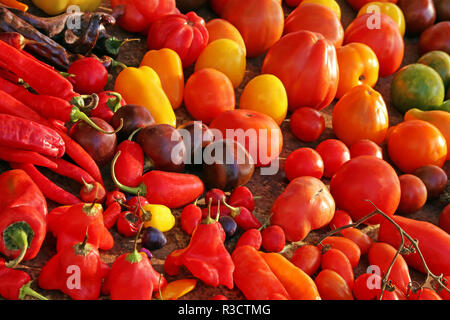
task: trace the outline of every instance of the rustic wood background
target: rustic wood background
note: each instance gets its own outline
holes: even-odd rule
[[[255,215],[263,222],[267,219],[273,202],[286,186],[288,182],[283,173],[283,161],[280,161],[280,170],[276,176],[261,176],[258,168],[247,186],[256,194],[262,197],[256,201]],[[128,33],[116,26],[109,29],[112,34],[121,39],[130,38],[139,38],[142,40],[127,43],[121,50],[117,59],[129,66],[138,66],[143,56],[147,52],[145,37]],[[175,227],[166,234],[168,242],[164,248],[154,251],[152,263],[157,271],[164,272],[163,265],[165,257],[173,250],[186,247],[190,238],[182,231],[179,221],[180,210],[174,210],[177,221]],[[284,145],[281,157],[285,158],[294,150],[301,147],[314,147],[323,140],[330,138],[335,138],[331,126],[331,113],[335,102],[322,111],[326,121],[326,128],[319,140],[313,143],[304,143],[294,137],[289,130],[289,123],[285,122],[281,125],[284,137]],[[245,299],[238,289],[230,290],[224,287],[213,288],[198,281],[195,289],[180,299],[193,300],[207,300],[217,294],[222,294],[231,299]],[[23,263],[23,269],[30,273],[33,279],[37,279],[41,268],[56,252],[56,242],[52,235],[47,235],[44,245],[35,259]],[[120,254],[132,251],[134,238],[123,238],[113,227],[111,231],[115,240],[115,245],[111,250],[101,253],[102,260],[111,266],[114,261]],[[402,116],[390,104],[389,90],[392,76],[380,78],[375,87],[383,96],[388,107],[390,125],[394,125],[402,121]],[[443,206],[438,200],[430,201],[419,211],[409,216],[416,219],[424,220],[437,224],[438,218]],[[238,103],[241,92],[250,79],[259,74],[264,56],[247,60],[247,68],[244,80],[236,91],[236,102]],[[419,57],[417,45],[418,38],[405,38],[405,53],[403,65],[416,62]],[[46,175],[68,190],[77,195],[80,189],[80,185],[66,178],[58,176],[46,170],[42,170]],[[337,0],[341,8],[342,14],[341,20],[344,30],[356,16],[356,12],[343,0]],[[35,281],[32,287],[51,299],[70,299],[70,297],[58,291],[48,291],[40,289]],[[313,243],[317,241],[327,232],[329,228],[324,228],[310,233],[303,243]],[[206,4],[195,11],[207,21],[217,17]],[[193,119],[182,106],[176,110],[178,125]],[[365,272],[368,265],[367,256],[362,256],[360,264],[354,270],[356,276]],[[186,269],[182,268],[180,274],[175,277],[166,276],[168,281],[193,277]],[[101,170],[110,191],[113,187],[109,172],[109,166],[106,166]],[[377,235],[377,226],[368,226],[361,228],[375,240]],[[234,237],[226,242],[226,246],[231,252],[240,233],[237,233]],[[98,11],[110,12],[109,1],[104,0]],[[30,12],[37,15],[44,15],[41,11],[34,7],[30,1],[23,1],[30,5]],[[413,280],[424,281],[424,275],[411,270]],[[282,254],[289,258],[300,244],[292,247]],[[10,169],[6,163],[0,161],[0,172]],[[185,69],[185,80],[192,72],[192,68]],[[293,9],[284,7],[286,17]],[[57,205],[49,201],[49,210]],[[108,84],[108,89],[113,88],[113,81]],[[385,159],[387,159],[386,149],[383,145]],[[324,183],[329,184],[329,179],[323,178]],[[100,299],[110,299],[103,295]],[[446,166],[447,173],[449,165],[447,161]]]

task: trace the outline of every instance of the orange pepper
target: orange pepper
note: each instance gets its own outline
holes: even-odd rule
[[[197,283],[197,279],[179,279],[181,280],[176,280],[169,283],[161,290],[161,295],[158,291],[155,296],[157,299],[168,300],[176,300],[190,292],[194,289]]]
[[[0,4],[1,3],[9,7],[14,8],[20,10],[24,12],[28,11],[29,6],[25,4],[17,1],[15,0],[0,0]]]
[[[311,277],[279,253],[266,253],[260,251],[259,253],[282,284],[286,289],[292,299],[297,300],[321,300],[317,287]]]
[[[147,66],[155,70],[159,77],[164,91],[166,94],[174,110],[180,107],[183,100],[184,84],[184,77],[182,63],[180,57],[174,50],[168,48],[164,48],[159,50],[149,50],[144,56],[141,62],[140,66]]]

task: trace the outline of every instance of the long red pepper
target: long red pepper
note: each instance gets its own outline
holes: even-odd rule
[[[30,164],[26,164],[14,163],[10,162],[10,167],[17,169],[21,169],[25,171],[39,188],[41,190],[45,197],[57,203],[62,204],[76,204],[82,201],[75,196],[57,185],[36,169],[34,165]]]
[[[58,167],[55,162],[36,152],[30,151],[22,150],[0,146],[0,159],[8,162],[29,163],[39,166],[47,167],[48,168],[55,169]],[[53,158],[56,159],[58,158]]]
[[[49,158],[49,160],[55,163],[57,167],[49,169],[58,174],[72,179],[77,182],[82,184],[85,182],[90,183],[96,180],[87,172],[83,169],[61,158]]]
[[[0,114],[0,145],[5,147],[14,148],[37,152],[47,156],[60,157],[64,155],[65,151],[65,144],[60,135],[54,130],[48,127],[46,127],[36,122],[6,114]]]
[[[0,40],[0,61],[12,72],[22,79],[34,89],[37,93],[55,96],[69,101],[77,95],[73,90],[71,82],[58,73],[44,66],[35,60],[25,55],[20,51],[4,42]]]

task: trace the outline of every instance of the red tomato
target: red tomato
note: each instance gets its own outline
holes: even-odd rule
[[[442,299],[446,300],[450,300],[450,291],[448,291],[444,288],[442,288],[439,294],[440,295]],[[448,275],[443,277],[443,281],[447,288],[450,289],[450,275]]]
[[[355,281],[354,280],[353,292],[355,299],[360,300],[378,300],[381,294],[382,282],[382,277],[376,274],[364,273],[357,277]],[[400,290],[396,289],[396,290],[392,292],[385,290],[383,294],[382,300],[406,300],[406,298]]]
[[[364,232],[359,229],[355,228],[346,228],[341,231],[342,236],[352,241],[357,244],[361,251],[361,254],[366,254],[372,245],[373,243],[372,239]]]
[[[275,44],[270,48],[264,60],[262,68],[262,73],[275,74],[284,84],[288,97],[289,110],[293,111],[301,107],[309,107],[320,110],[329,105],[335,97],[338,85],[339,71],[335,47],[325,39],[322,35],[308,31],[303,30],[285,35]]]
[[[307,244],[300,247],[296,250],[290,260],[291,262],[306,273],[311,276],[317,271],[320,266],[321,260],[321,250],[316,246]]]
[[[322,158],[324,165],[324,177],[331,178],[343,164],[350,160],[350,152],[348,148],[344,143],[339,140],[335,139],[328,139],[323,141],[317,146],[315,150],[319,153]]]
[[[346,282],[351,291],[353,287],[354,281],[354,276],[353,269],[347,256],[341,251],[337,249],[330,249],[325,252],[322,256],[321,261],[321,267],[324,271],[324,269],[329,269],[334,271],[338,273]]]
[[[210,0],[208,1],[211,8],[217,15],[221,16],[225,7],[229,1],[230,0]]]
[[[323,240],[318,247],[321,249],[327,245],[333,248],[337,249],[341,251],[346,255],[354,269],[357,266],[360,260],[361,255],[361,251],[357,244],[351,240],[344,237],[336,236],[330,236]]]
[[[293,134],[299,139],[305,142],[312,142],[317,140],[323,132],[325,128],[325,120],[322,114],[318,110],[311,108],[307,107],[297,108],[290,118],[290,128]]]
[[[342,210],[336,210],[333,218],[329,225],[330,229],[333,230],[337,228],[339,228],[343,226],[348,225],[353,223],[351,216],[346,212]]]
[[[439,218],[439,227],[444,230],[448,233],[450,234],[450,204],[447,204],[445,208],[442,211]]]
[[[125,10],[123,15],[118,20],[118,25],[126,31],[134,33],[147,33],[151,23],[163,16],[169,14],[180,13],[176,7],[176,0],[150,0],[146,1],[124,0],[111,0],[111,8],[114,8],[118,5],[125,5]]]
[[[380,159],[383,159],[383,154],[382,149],[379,145],[372,141],[368,139],[360,139],[351,145],[349,149],[350,151],[351,158],[354,158],[358,156],[365,155],[369,155],[374,156]]]
[[[272,118],[266,115],[256,111],[241,109],[226,111],[217,116],[210,124],[210,129],[218,129],[225,138],[234,139],[243,145],[247,150],[255,162],[255,166],[269,166],[271,162],[278,157],[281,152],[283,144],[283,136],[280,128]],[[229,137],[230,132],[226,130],[231,130],[232,137]]]
[[[368,3],[373,2],[372,0],[347,0],[348,4],[350,4],[350,7],[351,5],[353,9],[358,10],[364,6],[364,5]],[[390,2],[395,4],[399,0],[381,0],[378,2]]]
[[[286,242],[285,234],[283,230],[280,226],[276,225],[272,225],[263,229],[261,233],[262,239],[262,247],[268,252],[280,252],[284,249]]]
[[[400,183],[396,172],[387,162],[378,158],[371,156],[361,156],[352,159],[343,165],[339,169],[332,178],[330,184],[330,190],[336,202],[336,206],[346,211],[352,216],[353,220],[359,220],[375,210],[374,206],[368,201],[370,201],[379,209],[386,214],[392,216],[398,208],[401,194]],[[380,215],[376,215],[365,221],[365,223],[374,224],[380,223],[384,218]]]
[[[166,15],[153,23],[149,31],[147,39],[147,45],[149,49],[157,49],[168,48],[173,50],[178,53],[184,67],[188,67],[193,64],[208,43],[208,33],[204,19],[199,16],[194,12],[189,12],[185,15],[179,14]]]
[[[410,291],[407,296],[408,300],[443,300],[434,290],[427,288],[421,288],[416,292],[412,292]]]
[[[307,30],[321,34],[335,46],[336,48],[342,46],[344,35],[344,30],[338,17],[332,9],[324,5],[313,3],[306,3],[299,6],[288,15],[285,22],[284,34],[286,34],[302,30]]]
[[[352,21],[345,31],[344,44],[355,42],[366,44],[375,52],[379,62],[379,73],[381,77],[393,74],[400,66],[402,62],[404,54],[404,42],[398,26],[390,17],[382,13],[376,14],[363,14]]]
[[[284,15],[282,7],[279,1],[267,0],[229,0],[224,8],[222,12],[222,18],[232,23],[240,31],[245,43],[248,57],[254,57],[264,53],[277,41],[279,40],[282,34],[284,26]]]
[[[427,190],[425,184],[418,177],[411,174],[405,174],[399,176],[400,185],[401,189],[401,196],[399,205],[398,212],[403,214],[407,214],[415,212],[421,209],[425,204],[427,200]]]
[[[323,300],[354,300],[351,289],[348,286],[344,278],[334,271],[329,269],[325,269],[320,272],[314,280],[320,295]]]
[[[202,121],[208,124],[221,113],[235,108],[235,95],[233,85],[227,76],[220,71],[210,68],[206,68],[194,72],[189,78],[186,83],[184,91],[184,102],[187,110],[194,119]]]
[[[419,49],[421,55],[431,51],[438,50],[443,51],[450,54],[450,21],[443,21],[433,25],[425,30],[421,35],[419,39]]]
[[[409,120],[411,121],[402,122],[396,126],[389,135],[387,140],[387,144],[389,156],[393,163],[404,173],[410,173],[423,166],[430,165],[435,165],[441,168],[445,162],[447,155],[447,146],[445,138],[439,130],[435,126],[428,122],[421,120]]]
[[[321,179],[324,171],[324,164],[321,157],[318,152],[313,149],[309,148],[300,148],[295,150],[287,157],[284,168],[285,173],[288,180],[292,180],[297,177],[304,176],[312,176]]]

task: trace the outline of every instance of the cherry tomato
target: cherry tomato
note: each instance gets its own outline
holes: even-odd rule
[[[366,254],[372,245],[373,243],[372,239],[364,232],[362,230],[355,228],[346,228],[341,231],[342,236],[352,241],[357,244],[360,249],[362,255]]]
[[[446,172],[441,168],[437,166],[433,165],[427,165],[414,170],[413,174],[421,179],[425,186],[427,190],[427,199],[434,199],[439,197],[441,193],[445,190],[448,179]]]
[[[317,140],[323,132],[325,128],[325,120],[322,114],[318,110],[311,108],[307,107],[303,107],[297,109],[292,115],[290,121],[290,128],[293,134],[299,139],[305,142],[312,142]]]
[[[442,211],[439,217],[439,227],[446,231],[446,232],[450,234],[450,204],[447,204],[445,208]]]
[[[314,280],[320,295],[323,300],[354,300],[351,289],[348,286],[344,278],[334,271],[329,269],[325,269],[320,272]]]
[[[102,91],[106,85],[108,81],[108,71],[100,61],[94,58],[86,57],[81,59],[77,60],[70,65],[67,71],[70,75],[69,79],[73,84],[75,91],[81,94],[87,94],[98,93]]]
[[[311,276],[317,271],[320,266],[321,262],[321,255],[322,257],[321,250],[316,246],[307,244],[298,248],[293,254],[290,260],[291,262],[306,273]]]
[[[216,40],[226,38],[235,41],[241,48],[244,52],[244,55],[246,55],[246,49],[244,41],[238,29],[232,24],[226,20],[218,18],[210,20],[206,23],[206,27],[208,31],[209,35],[208,44]]]
[[[354,277],[353,269],[346,255],[341,251],[337,249],[330,249],[323,254],[321,258],[321,266],[322,270],[329,269],[334,271],[338,273],[346,282],[351,291],[352,287],[353,289]]]
[[[354,297],[358,300],[379,300],[381,293],[382,282],[382,278],[379,274],[364,273],[359,276],[355,279],[353,289],[353,293]],[[406,298],[402,292],[396,288],[393,292],[386,290],[383,293],[382,300],[406,300]]]
[[[237,88],[241,83],[243,81],[246,68],[246,61],[244,52],[237,42],[229,39],[218,39],[208,44],[204,50],[200,54],[195,63],[195,71],[197,71],[206,68],[212,68],[222,72],[229,78],[232,83],[234,88]]]
[[[286,243],[285,233],[281,227],[277,225],[272,225],[263,229],[261,233],[262,239],[262,247],[268,252],[280,252],[283,250]]]
[[[201,208],[194,204],[190,204],[183,208],[183,209],[180,215],[180,219],[181,227],[186,233],[190,235],[192,234],[194,230],[201,221],[202,217],[202,212]]]
[[[330,178],[337,172],[340,167],[350,159],[350,152],[348,148],[342,141],[335,139],[327,139],[318,144],[315,149],[320,155],[323,161],[324,165],[324,177]]]
[[[416,292],[412,292],[410,291],[407,296],[408,301],[409,300],[444,300],[435,291],[429,288],[421,288]]]
[[[450,300],[450,291],[445,290],[445,288],[441,288],[441,290],[439,294],[440,295],[442,299],[446,300]],[[450,288],[450,275],[448,275],[443,277],[443,281],[445,285],[449,290]]]
[[[239,104],[239,108],[257,111],[265,114],[273,118],[275,122],[279,125],[283,122],[287,114],[288,106],[287,94],[283,84],[276,76],[269,74],[263,74],[257,76],[249,81],[244,88],[241,94]]]
[[[361,251],[357,244],[351,240],[344,237],[334,236],[330,236],[322,241],[318,247],[321,249],[325,246],[329,246],[333,248],[337,249],[341,251],[346,255],[354,269],[360,261]]]
[[[399,180],[396,172],[389,163],[373,156],[360,156],[350,160],[343,165],[339,169],[332,178],[330,184],[330,190],[336,202],[337,207],[349,213],[355,221],[360,219],[375,211],[374,205],[381,211],[390,216],[393,216],[399,205],[401,193]],[[366,224],[377,224],[385,219],[380,215],[376,215],[365,221]]]
[[[324,164],[320,155],[318,152],[311,148],[300,148],[290,153],[285,162],[284,170],[287,178],[290,181],[297,177],[304,176],[312,176],[321,179],[323,175],[324,169]]]
[[[399,176],[400,185],[401,189],[401,196],[399,205],[398,212],[403,214],[407,214],[415,212],[421,209],[425,205],[427,198],[427,190],[425,184],[418,177],[411,174],[404,174]]]
[[[339,228],[343,226],[348,225],[353,223],[351,216],[346,212],[342,210],[336,210],[333,218],[329,225],[330,229],[333,230],[337,228]]]
[[[223,200],[226,200],[226,196],[225,192],[219,189],[215,188],[208,190],[205,194],[205,202],[207,205],[211,201],[212,204],[218,204],[218,202],[222,203]]]
[[[367,155],[374,156],[380,159],[383,159],[383,153],[382,149],[379,145],[372,141],[368,139],[360,139],[351,145],[349,149],[350,151],[351,158],[355,158],[355,157],[363,155]]]
[[[387,141],[387,145],[389,156],[393,163],[404,173],[410,173],[419,168],[426,165],[435,165],[442,168],[447,156],[447,146],[446,141],[443,135],[435,126],[428,122],[421,120],[409,120],[411,121],[402,122],[396,126],[389,135]]]
[[[208,124],[221,113],[228,110],[233,110],[235,107],[235,95],[232,83],[228,77],[220,71],[209,68],[208,68],[195,71],[187,80],[184,91],[184,101],[187,110],[194,119],[202,121]]]

